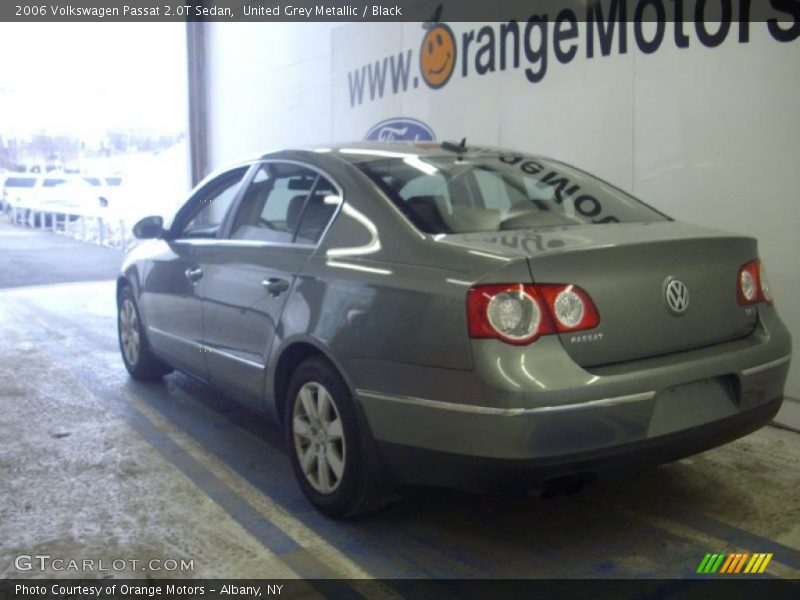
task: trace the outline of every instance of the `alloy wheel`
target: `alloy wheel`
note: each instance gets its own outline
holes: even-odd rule
[[[124,298],[120,307],[119,320],[120,339],[123,351],[126,359],[130,365],[136,365],[139,359],[140,351],[140,337],[137,313],[132,301],[128,298]]]
[[[318,492],[326,495],[335,492],[341,483],[344,474],[346,459],[346,446],[343,428],[338,407],[332,396],[324,386],[316,382],[307,382],[300,388],[295,401],[292,422],[292,431],[295,449],[303,474],[310,485]]]

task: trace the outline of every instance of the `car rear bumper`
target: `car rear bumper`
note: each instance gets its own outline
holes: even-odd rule
[[[597,477],[624,475],[705,451],[744,436],[766,425],[779,410],[783,398],[776,398],[727,418],[652,438],[584,452],[532,459],[497,459],[450,453],[391,443],[378,443],[380,454],[393,480],[407,484],[416,484],[481,491],[522,491],[541,487],[553,482],[562,481],[566,483],[587,481]]]
[[[536,485],[560,474],[625,470],[665,462],[705,450],[759,429],[773,417],[781,403],[791,356],[791,339],[772,308],[768,309],[755,333],[747,338],[682,353],[587,371],[565,358],[566,353],[540,346],[523,369],[529,383],[511,367],[522,362],[509,360],[501,375],[510,382],[504,387],[495,380],[488,386],[477,365],[474,373],[440,374],[450,378],[450,386],[433,385],[422,367],[402,378],[394,375],[389,367],[380,372],[383,378],[405,389],[428,387],[436,396],[387,393],[363,388],[355,390],[373,436],[395,477],[401,481],[473,488],[481,478],[495,486],[511,472],[520,472],[509,479],[524,485]],[[501,366],[514,348],[485,345],[477,349]]]

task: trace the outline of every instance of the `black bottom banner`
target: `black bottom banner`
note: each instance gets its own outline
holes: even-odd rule
[[[348,599],[352,598],[467,599],[534,598],[583,599],[622,598],[651,599],[688,598],[702,600],[717,598],[724,600],[763,598],[776,600],[800,598],[800,580],[758,579],[737,579],[720,577],[679,580],[522,580],[492,579],[434,580],[404,579],[382,580],[292,580],[288,579],[228,580],[221,579],[191,580],[54,579],[0,580],[0,599],[5,600],[192,600],[200,598],[207,600],[251,600],[274,597],[289,598],[319,598]]]

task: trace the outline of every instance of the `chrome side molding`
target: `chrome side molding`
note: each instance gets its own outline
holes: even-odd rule
[[[656,396],[656,391],[648,391],[629,395],[592,400],[584,402],[531,408],[501,408],[469,405],[400,395],[387,394],[370,390],[356,389],[356,395],[363,398],[414,405],[433,409],[487,415],[513,417],[546,413],[580,411],[650,400]]]
[[[791,354],[781,358],[746,369],[742,370],[741,373],[744,376],[748,376],[768,370],[774,368],[790,361],[791,357]]]

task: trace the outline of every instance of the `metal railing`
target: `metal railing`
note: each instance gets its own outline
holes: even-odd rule
[[[33,206],[15,205],[11,206],[3,201],[2,214],[6,215],[12,225],[65,235],[77,240],[114,248],[127,249],[136,242],[132,232],[132,224],[104,209],[91,213],[76,214],[75,211],[49,210]]]

